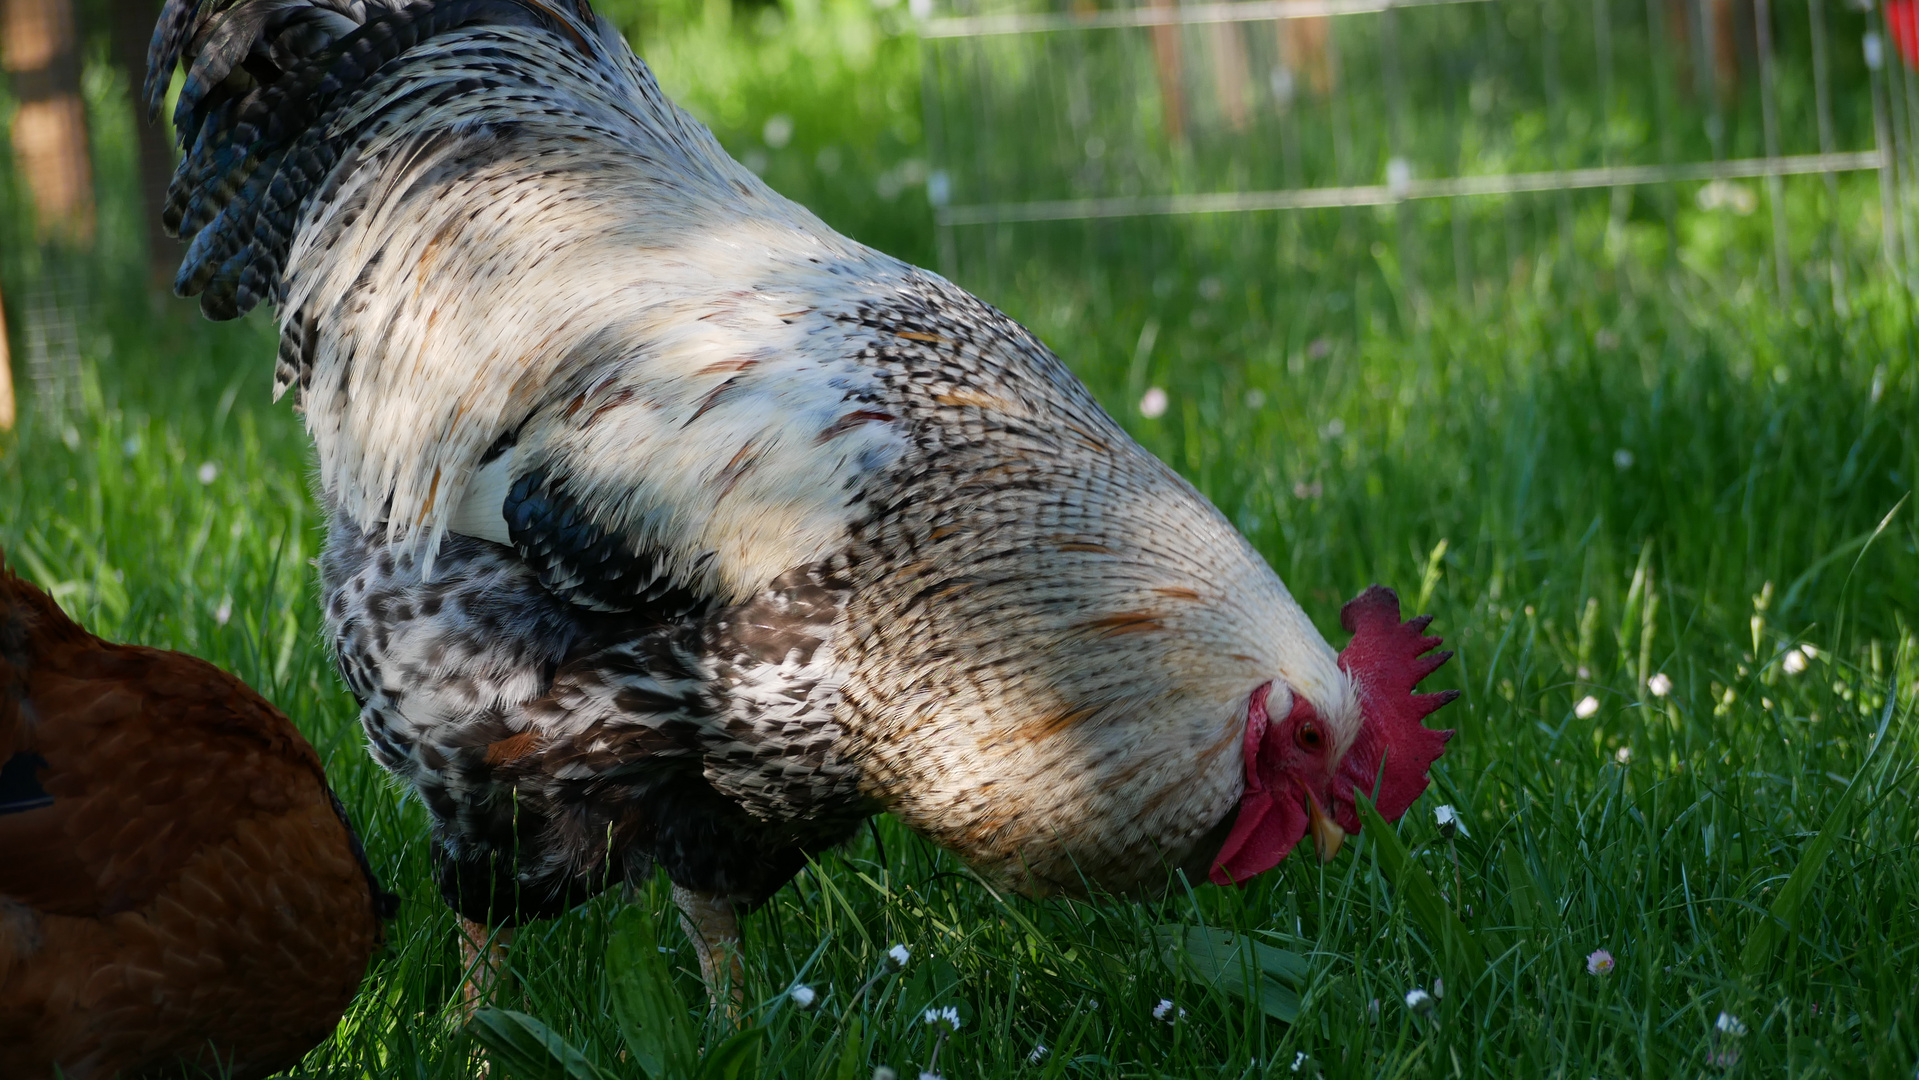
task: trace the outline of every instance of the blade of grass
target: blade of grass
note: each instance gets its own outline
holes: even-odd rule
[[[1879,754],[1899,699],[1895,683],[1889,690],[1878,728],[1865,757],[1820,830],[1802,854],[1797,865],[1763,919],[1748,939],[1741,957],[1741,966],[1748,983],[1755,983],[1768,971],[1787,935],[1797,931],[1797,916],[1817,880],[1839,837],[1849,829],[1855,803],[1869,767]]]
[[[1376,861],[1385,877],[1395,888],[1415,921],[1467,985],[1477,985],[1485,973],[1486,964],[1481,943],[1457,918],[1426,871],[1418,865],[1392,828],[1378,813],[1370,799],[1356,792],[1358,811]]]
[[[1296,1021],[1300,1008],[1299,988],[1310,976],[1310,964],[1304,956],[1255,942],[1246,936],[1202,926],[1170,925],[1155,927],[1162,959],[1175,974],[1200,981],[1240,998],[1255,1001],[1266,1014],[1287,1024]]]
[[[670,1080],[692,1076],[699,1065],[696,1032],[659,947],[649,912],[631,907],[618,916],[608,942],[606,968],[613,1014],[630,1056],[653,1080]]]
[[[524,1080],[614,1080],[613,1076],[592,1063],[580,1051],[535,1018],[515,1011],[486,1008],[477,1011],[467,1025],[466,1032],[487,1050],[494,1065],[509,1075]]]

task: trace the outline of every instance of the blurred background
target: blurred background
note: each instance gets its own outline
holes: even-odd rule
[[[1229,292],[1291,297],[1288,332],[1308,351],[1344,324],[1384,323],[1415,334],[1437,315],[1469,318],[1517,288],[1638,270],[1769,289],[1784,303],[1846,310],[1852,288],[1875,274],[1903,280],[1918,253],[1911,180],[1919,129],[1919,28],[1908,0],[1583,0],[1254,0],[1124,6],[1080,0],[611,0],[602,4],[677,98],[713,128],[737,157],[845,232],[1017,308],[1019,297],[1068,296],[1126,315],[1145,387],[1160,328],[1207,314]],[[149,319],[181,252],[156,223],[173,156],[166,124],[146,124],[129,91],[140,82],[158,0],[4,0],[5,81],[0,82],[0,278],[14,380],[52,416],[78,401],[82,357],[106,357],[116,313]]]

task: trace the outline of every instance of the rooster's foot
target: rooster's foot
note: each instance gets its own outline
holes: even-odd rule
[[[712,1005],[731,1019],[738,1020],[744,1003],[744,974],[740,953],[740,939],[737,919],[731,900],[693,890],[675,884],[672,891],[673,900],[681,915],[681,927],[696,948],[701,971]]]

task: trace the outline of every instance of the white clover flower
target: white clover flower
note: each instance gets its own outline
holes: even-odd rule
[[[1616,965],[1614,957],[1608,950],[1602,948],[1594,951],[1587,958],[1587,969],[1590,975],[1603,976],[1610,974],[1614,969]]]
[[[802,984],[793,986],[788,992],[788,996],[799,1008],[804,1009],[811,1007],[817,999],[817,994],[811,987]]]
[[[1747,1027],[1739,1018],[1728,1012],[1722,1011],[1715,1022],[1715,1029],[1720,1032],[1735,1037],[1743,1036],[1747,1031]]]
[[[962,1021],[955,1007],[951,1006],[928,1008],[923,1015],[923,1023],[930,1026],[943,1023],[948,1025],[950,1031],[956,1031],[961,1027]]]
[[[1423,989],[1415,988],[1407,992],[1404,999],[1406,1007],[1410,1010],[1423,1015],[1431,1012],[1434,1007],[1434,997]]]
[[[1633,760],[1633,752],[1631,746],[1622,746],[1617,749],[1614,756],[1617,763],[1622,766],[1630,765]]]
[[[1470,835],[1464,824],[1463,820],[1451,804],[1443,804],[1434,808],[1434,817],[1436,825],[1444,836],[1450,837],[1455,830],[1461,835]]]
[[[1156,386],[1148,389],[1141,398],[1138,407],[1140,414],[1147,419],[1157,419],[1166,412],[1169,402],[1168,396],[1165,390]]]
[[[1795,648],[1787,652],[1783,658],[1781,667],[1789,675],[1799,675],[1807,669],[1808,664],[1806,656],[1801,649]]]
[[[197,471],[197,479],[204,485],[211,485],[219,475],[219,467],[216,463],[209,461],[201,464]]]
[[[1574,713],[1577,718],[1584,720],[1593,717],[1599,711],[1600,703],[1594,695],[1586,695],[1574,706]]]
[[[887,952],[887,956],[893,965],[899,968],[904,968],[910,960],[911,952],[904,944],[894,944]]]
[[[1673,685],[1671,680],[1665,673],[1661,672],[1653,675],[1648,682],[1648,690],[1656,697],[1664,698],[1671,692]]]
[[[1037,1064],[1043,1060],[1049,1052],[1048,1047],[1042,1043],[1037,1043],[1027,1056],[1027,1060],[1031,1063]]]

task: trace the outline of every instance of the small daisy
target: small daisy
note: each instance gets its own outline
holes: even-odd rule
[[[1309,1059],[1309,1055],[1303,1051],[1298,1051],[1291,1067],[1292,1073],[1299,1073],[1302,1069]]]
[[[919,1080],[944,1080],[943,1076],[937,1072],[927,1071],[922,1071],[919,1075]]]
[[[911,954],[910,950],[904,944],[895,944],[887,951],[887,956],[892,965],[898,968],[904,968],[910,960]]]
[[[1152,1018],[1170,1023],[1186,1015],[1186,1011],[1182,1008],[1175,1010],[1175,1004],[1169,999],[1161,999],[1152,1010]]]
[[[1031,1063],[1037,1064],[1043,1060],[1049,1052],[1048,1048],[1042,1042],[1034,1046],[1027,1056],[1027,1060]]]
[[[219,467],[216,463],[209,461],[201,464],[197,471],[197,479],[204,485],[211,485],[219,475]]]
[[[872,1080],[898,1080],[898,1073],[893,1069],[885,1065],[879,1065],[874,1068],[872,1075]]]
[[[956,1031],[961,1027],[962,1021],[955,1006],[947,1006],[942,1008],[938,1007],[928,1008],[923,1015],[923,1023],[930,1026],[945,1023],[951,1031]]]
[[[1601,948],[1591,953],[1587,958],[1587,971],[1593,976],[1605,976],[1610,974],[1616,966],[1615,958],[1608,950]]]
[[[1635,455],[1630,449],[1620,448],[1613,453],[1612,459],[1616,469],[1620,471],[1629,470],[1635,462]]]
[[[230,596],[224,596],[214,612],[214,618],[217,625],[224,626],[229,622],[232,614],[232,601]]]
[[[1805,653],[1800,649],[1796,648],[1787,652],[1782,661],[1782,667],[1788,675],[1799,675],[1807,669],[1808,663]]]
[[[1138,406],[1140,414],[1147,419],[1156,419],[1164,415],[1168,408],[1169,400],[1166,391],[1158,387],[1151,387],[1143,394]]]
[[[1656,697],[1664,698],[1671,692],[1673,684],[1670,678],[1665,673],[1661,672],[1653,675],[1648,682],[1648,690]]]
[[[772,149],[781,149],[791,141],[794,129],[794,123],[790,116],[782,113],[773,115],[765,121],[762,132],[763,140]]]
[[[1434,1008],[1434,997],[1423,989],[1415,988],[1405,994],[1405,1005],[1409,1010],[1422,1015],[1429,1014]]]
[[[1574,706],[1574,713],[1577,718],[1584,720],[1593,717],[1599,711],[1600,703],[1594,695],[1586,695]]]
[[[1614,756],[1617,763],[1622,766],[1630,765],[1633,760],[1633,752],[1630,746],[1622,746],[1617,749]]]
[[[1434,808],[1434,817],[1436,825],[1443,836],[1450,838],[1456,832],[1461,835],[1470,835],[1456,809],[1451,804],[1442,804]]]
[[[789,998],[801,1009],[809,1008],[816,1002],[817,994],[810,986],[802,985],[795,985],[788,992]]]
[[[1739,1018],[1728,1012],[1722,1011],[1715,1022],[1715,1030],[1733,1037],[1743,1036],[1747,1031],[1747,1027]]]

